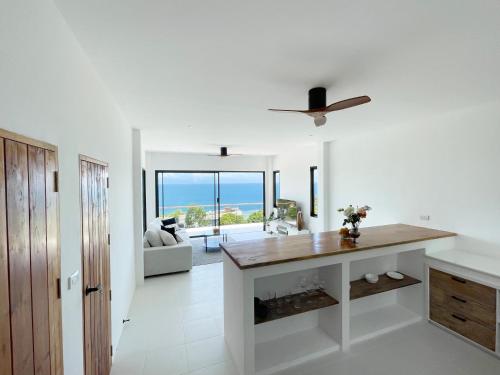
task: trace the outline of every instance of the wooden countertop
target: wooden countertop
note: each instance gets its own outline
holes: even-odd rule
[[[379,248],[448,237],[456,236],[455,233],[401,224],[390,225],[362,228],[360,229],[361,235],[356,245],[349,241],[341,241],[339,234],[335,231],[306,235],[302,235],[235,242],[221,243],[221,247],[240,269],[246,269],[321,257]]]

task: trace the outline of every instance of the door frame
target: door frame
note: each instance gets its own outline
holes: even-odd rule
[[[80,216],[80,234],[81,236],[80,241],[82,268],[81,282],[82,292],[82,328],[83,350],[83,356],[84,374],[87,374],[86,363],[86,355],[87,357],[85,341],[85,300],[86,296],[85,291],[86,285],[84,285],[85,275],[85,268],[84,270],[85,259],[83,235],[83,222],[82,217],[83,213],[82,194],[82,162],[88,162],[107,168],[109,174],[109,163],[83,154],[79,154],[78,163],[80,192],[79,196]],[[106,224],[108,231],[109,271],[109,281],[110,285],[109,298],[110,303],[109,320],[108,324],[109,328],[107,333],[110,345],[111,345],[111,358],[113,354],[112,340],[111,301],[111,256],[109,236],[110,229],[109,216],[109,175],[107,179],[108,196],[107,201],[107,211]],[[112,360],[110,360],[110,369],[112,364]]]
[[[156,217],[159,217],[159,198],[158,183],[159,179],[158,176],[163,173],[214,173],[214,207],[217,213],[217,217],[215,220],[216,227],[220,227],[220,216],[221,212],[220,203],[220,173],[258,173],[262,174],[262,181],[263,187],[262,191],[263,213],[263,230],[265,230],[266,204],[266,171],[260,170],[155,170],[155,213]]]

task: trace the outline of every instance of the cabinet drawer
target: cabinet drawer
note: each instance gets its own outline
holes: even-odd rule
[[[430,289],[430,305],[435,305],[446,306],[447,311],[454,311],[460,313],[460,315],[494,330],[496,326],[496,308],[489,306],[480,304],[473,300],[468,299],[456,293],[449,293],[445,290],[431,284]]]
[[[440,271],[434,269],[430,269],[429,279],[430,279],[430,287],[437,287],[445,291],[451,296],[456,295],[468,301],[473,301],[479,304],[487,306],[496,310],[496,290],[478,283]]]
[[[446,307],[436,304],[431,304],[430,311],[430,319],[481,345],[486,348],[495,351],[496,334],[495,330],[484,326],[476,322],[465,317],[461,314],[459,312],[451,311]]]

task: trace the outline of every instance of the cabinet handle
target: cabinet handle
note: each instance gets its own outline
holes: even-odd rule
[[[468,320],[455,314],[452,314],[452,317],[460,321],[465,322]]]
[[[466,280],[462,278],[454,276],[452,276],[451,279],[460,283],[465,284],[466,282]]]
[[[462,303],[466,303],[468,302],[464,299],[460,298],[456,296],[452,296],[453,299]]]

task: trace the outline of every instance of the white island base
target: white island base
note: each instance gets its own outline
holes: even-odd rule
[[[435,251],[454,248],[454,237],[443,238],[307,259],[242,269],[224,251],[224,319],[225,339],[233,360],[241,375],[268,375],[340,350],[349,351],[351,345],[409,325],[424,319],[426,315],[426,272],[424,262],[425,250]],[[310,279],[316,275],[326,283],[325,291],[336,300],[338,304],[278,319],[256,324],[254,314],[254,297],[268,299],[269,293],[285,296],[296,287],[297,281],[304,276]],[[392,270],[396,270],[417,280],[415,284],[382,292],[368,291],[366,295],[351,300],[351,282],[362,278],[365,273],[383,274]]]

